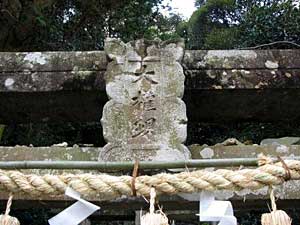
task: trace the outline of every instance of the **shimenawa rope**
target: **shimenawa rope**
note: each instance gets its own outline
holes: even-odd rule
[[[280,162],[271,164],[267,158],[260,157],[260,166],[251,170],[247,168],[238,170],[220,169],[213,171],[199,170],[188,172],[182,172],[175,174],[162,173],[150,176],[139,176],[135,178],[134,186],[136,191],[137,196],[149,196],[151,187],[154,187],[158,194],[194,193],[203,190],[207,190],[211,191],[219,189],[235,190],[248,189],[258,189],[266,186],[283,184],[287,176],[287,169],[291,180],[300,180],[300,161],[294,160],[284,160],[284,163]],[[0,170],[0,190],[8,192],[19,193],[37,197],[45,197],[60,196],[64,194],[66,188],[70,187],[86,198],[91,198],[101,200],[108,200],[117,198],[123,196],[132,196],[132,176],[114,176],[106,174],[71,174],[53,175],[49,174],[43,175],[27,174],[17,171],[12,171]]]

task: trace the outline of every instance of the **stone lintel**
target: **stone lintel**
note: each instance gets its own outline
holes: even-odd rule
[[[243,69],[247,70],[258,69],[300,69],[300,49],[271,49],[269,50],[187,50],[184,57],[183,62],[186,68],[191,70],[196,69],[196,70],[217,69]]]
[[[187,106],[188,117],[190,122],[215,122],[221,120],[230,122],[234,121],[300,121],[300,116],[296,113],[300,105],[298,100],[300,95],[300,79],[298,79],[300,71],[300,50],[215,50],[211,51],[199,50],[186,50],[182,63],[183,69],[186,77],[184,99]],[[0,53],[0,123],[55,122],[59,121],[68,122],[89,122],[100,121],[102,108],[108,100],[105,90],[105,82],[104,75],[109,61],[103,51],[85,52],[56,52]]]
[[[207,69],[290,69],[300,69],[300,50],[294,49],[276,49],[270,50],[185,50],[185,54],[183,60],[183,64],[185,68],[190,70]],[[51,71],[55,72],[72,71],[91,71],[106,70],[108,62],[106,55],[104,51],[70,51],[66,52],[60,51],[55,52],[0,52],[0,72],[47,72]]]
[[[78,71],[91,71],[106,70],[107,62],[106,54],[102,51],[58,51],[54,52],[0,52],[0,72],[25,72],[29,73],[36,72],[55,72]]]
[[[182,65],[187,76],[186,89],[234,89],[253,88],[257,89],[270,88],[290,88],[291,86],[297,89],[300,85],[298,77],[300,66],[300,50],[214,50],[210,51],[202,50],[186,50],[182,61]],[[11,92],[38,92],[43,91],[52,92],[64,90],[105,90],[104,70],[105,72],[109,62],[104,51],[87,51],[85,52],[22,52],[12,53],[4,52],[0,53],[0,93]]]

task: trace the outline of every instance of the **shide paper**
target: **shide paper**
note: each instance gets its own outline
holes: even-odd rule
[[[48,221],[50,225],[77,225],[88,217],[96,211],[100,209],[100,207],[93,204],[81,198],[79,193],[68,187],[65,192],[65,196],[66,195],[78,201],[66,209],[50,219]]]
[[[198,214],[200,217],[200,221],[207,222],[211,221],[212,222],[217,222],[219,221],[218,225],[237,225],[237,221],[236,218],[233,213],[233,209],[230,201],[216,201],[213,192],[203,191],[202,191],[200,195],[200,213]]]

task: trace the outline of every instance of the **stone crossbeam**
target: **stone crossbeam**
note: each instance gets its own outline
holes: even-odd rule
[[[242,121],[282,121],[286,120],[299,121],[300,117],[297,110],[300,106],[299,98],[300,94],[300,50],[186,50],[181,63],[185,74],[185,91],[183,99],[187,106],[187,115],[190,122],[215,121]],[[55,122],[59,121],[80,122],[89,122],[100,121],[103,106],[108,100],[105,90],[105,73],[109,60],[103,51],[92,51],[90,52],[40,52],[0,53],[0,123]]]

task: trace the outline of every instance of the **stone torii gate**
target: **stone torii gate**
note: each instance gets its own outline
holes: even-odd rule
[[[9,147],[0,147],[1,161],[20,160],[125,160],[137,158],[149,160],[165,159],[170,160],[193,158],[226,158],[253,157],[261,152],[282,156],[299,155],[300,149],[299,145],[275,146],[254,145],[246,146],[236,142],[219,144],[212,146],[191,145],[186,148],[183,144],[186,137],[187,113],[189,120],[189,126],[198,128],[197,123],[205,121],[215,122],[258,121],[299,121],[299,108],[300,84],[299,80],[300,50],[235,50],[213,51],[184,50],[181,42],[169,43],[139,41],[131,42],[126,44],[115,40],[109,40],[106,46],[106,52],[56,52],[0,53],[0,123],[15,122],[19,123],[34,122],[76,121],[90,122],[102,120],[104,135],[108,143],[104,148],[84,147],[27,147],[23,146]],[[188,215],[196,214],[198,207],[198,202],[179,196],[161,199],[164,205],[170,208],[170,215],[176,216],[176,209],[187,208],[180,213]],[[258,204],[263,205],[266,189],[255,192],[248,191],[249,199],[245,204],[240,196],[233,192],[222,194],[233,201],[236,207],[243,206],[243,210],[256,209]],[[146,204],[138,198],[100,203],[108,209],[118,210],[117,214],[132,216],[132,211]],[[65,207],[65,199],[35,199],[21,195],[15,197],[17,203],[23,203],[25,199],[27,204],[15,204],[19,209],[33,205],[38,208]],[[290,206],[289,202],[298,200],[299,181],[291,185],[287,184],[277,190],[280,199],[285,199],[286,207]],[[119,204],[132,205],[132,210],[119,211]],[[190,143],[197,143],[197,132],[194,136]],[[0,199],[7,201],[7,196],[0,193]],[[103,212],[103,215],[117,215],[111,212]],[[182,100],[183,91],[187,110]],[[106,89],[109,99],[105,94]]]

